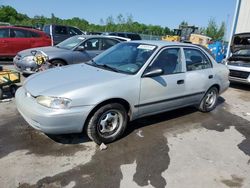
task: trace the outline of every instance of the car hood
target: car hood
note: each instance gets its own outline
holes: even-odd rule
[[[24,88],[34,97],[41,95],[61,97],[71,97],[70,95],[75,91],[85,89],[83,88],[95,87],[99,85],[114,81],[116,82],[125,77],[128,77],[128,75],[123,74],[110,71],[91,66],[83,63],[81,64],[72,65],[50,69],[46,71],[35,74],[28,78],[24,84]]]
[[[239,50],[246,49],[250,49],[250,33],[241,33],[239,34],[235,34],[232,39],[232,42],[230,48],[231,52],[233,53]]]
[[[43,47],[33,48],[25,50],[19,52],[18,55],[22,57],[32,55],[31,52],[31,51],[35,50],[39,50],[42,51],[48,55],[48,56],[53,53],[62,53],[69,52],[69,50],[64,49],[53,46],[49,46],[47,47]]]

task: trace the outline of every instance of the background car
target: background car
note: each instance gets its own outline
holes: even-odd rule
[[[250,85],[250,33],[241,33],[234,35],[234,36],[232,40],[231,50],[232,54],[231,55],[226,61],[226,63],[230,71],[229,80],[232,82],[241,83]]]
[[[83,35],[84,33],[79,29],[75,27],[70,26],[58,25],[53,24],[49,24],[44,26],[43,29],[44,32],[51,36],[53,43],[53,45],[56,45],[61,42],[70,37],[77,35]]]
[[[14,57],[19,51],[31,48],[38,47],[49,46],[51,45],[51,41],[50,37],[43,32],[35,29],[19,27],[11,26],[0,26],[0,57]]]
[[[218,96],[228,88],[229,84],[228,77],[229,71],[225,65],[216,63],[212,56],[201,48],[194,45],[181,43],[171,43],[160,41],[138,41],[134,42],[125,42],[118,44],[97,56],[93,60],[86,63],[69,66],[62,69],[56,68],[52,70],[43,72],[35,76],[31,76],[25,83],[23,87],[19,88],[16,94],[16,103],[19,111],[30,125],[34,128],[49,134],[58,134],[75,133],[85,131],[89,138],[98,144],[111,142],[119,138],[124,132],[129,121],[146,116],[164,112],[175,109],[193,105],[203,112],[207,112],[211,111],[216,107]]]
[[[36,72],[38,66],[37,65],[34,60],[34,56],[32,55],[32,51],[43,51],[49,58],[49,62],[54,66],[62,66],[72,64],[80,63],[88,61],[105,50],[120,42],[119,40],[103,36],[85,35],[78,35],[69,38],[55,46],[28,49],[20,52],[16,55],[13,61],[16,69],[20,72],[27,74],[31,74]]]
[[[141,40],[141,38],[139,34],[130,32],[104,32],[103,35],[109,35],[122,37],[131,39],[132,40]]]

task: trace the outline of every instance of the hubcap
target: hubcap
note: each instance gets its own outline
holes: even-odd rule
[[[213,91],[210,91],[207,95],[205,102],[206,107],[208,107],[208,108],[214,105],[216,101],[216,96],[217,98],[216,92],[212,90]]]
[[[119,111],[113,110],[111,111],[105,112],[101,117],[99,121],[98,126],[99,132],[103,135],[110,135],[116,133],[119,128],[120,128],[123,121],[123,117],[121,113]]]

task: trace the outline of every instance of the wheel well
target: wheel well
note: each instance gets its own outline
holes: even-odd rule
[[[213,84],[215,85],[212,85],[209,89],[213,87],[215,87],[219,90],[217,91],[220,92],[220,86],[217,84]]]
[[[111,98],[113,99],[109,99],[104,101],[100,103],[92,109],[88,116],[87,116],[84,127],[87,127],[85,126],[86,124],[92,116],[100,107],[105,105],[107,104],[114,103],[118,103],[124,106],[127,112],[129,118],[130,118],[131,110],[130,104],[125,100],[120,98]]]
[[[65,60],[61,59],[52,59],[48,61],[51,63],[54,61],[62,61],[65,65],[69,65],[68,64]]]

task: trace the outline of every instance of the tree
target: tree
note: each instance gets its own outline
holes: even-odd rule
[[[188,22],[184,20],[180,23],[179,28],[182,26],[188,26]]]
[[[207,36],[211,37],[212,39],[216,41],[217,40],[222,40],[224,37],[226,28],[225,26],[225,22],[222,22],[220,27],[218,28],[217,24],[214,18],[212,19],[210,19],[207,27],[205,32]]]

